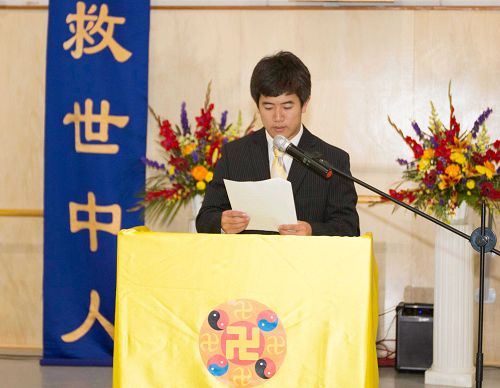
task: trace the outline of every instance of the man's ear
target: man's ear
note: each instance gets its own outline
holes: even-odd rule
[[[302,113],[306,113],[307,108],[309,103],[311,99],[311,97],[310,97],[303,103],[302,108]]]

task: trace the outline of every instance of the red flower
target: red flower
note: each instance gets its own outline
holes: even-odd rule
[[[472,158],[475,164],[478,165],[483,165],[485,161],[485,157],[479,153],[475,152],[472,154]]]
[[[415,193],[413,191],[409,191],[405,190],[398,191],[391,189],[389,191],[389,195],[397,200],[402,201],[406,201],[411,204],[411,203],[415,201],[416,197]]]
[[[399,192],[393,189],[390,189],[389,191],[389,195],[394,198],[400,201],[403,201],[405,196],[404,195],[402,192]]]
[[[415,158],[420,158],[423,154],[423,147],[416,141],[409,136],[406,136],[405,139],[406,143],[410,146],[414,154]]]
[[[481,189],[481,196],[489,198],[496,201],[496,200],[500,200],[500,191],[496,190],[491,182],[484,182],[480,185]]]
[[[447,142],[445,140],[441,140],[439,143],[438,147],[436,147],[435,154],[436,157],[444,157],[448,161],[451,154],[451,150],[448,146]]]
[[[163,197],[163,198],[167,199],[171,197],[178,190],[172,189],[167,189],[163,190],[150,192],[147,192],[145,198],[146,201],[152,201]]]
[[[436,167],[437,172],[442,173],[443,173],[446,167],[443,161],[439,159],[438,159]]]
[[[417,144],[414,145],[413,150],[415,157],[416,158],[420,158],[423,154],[423,149],[421,145],[417,143]]]
[[[423,182],[425,183],[427,187],[431,188],[435,183],[437,178],[437,174],[436,170],[431,170],[424,175]]]
[[[172,166],[174,166],[177,171],[184,171],[188,169],[189,165],[188,161],[184,158],[180,157],[171,156],[169,162]]]
[[[201,109],[201,115],[195,118],[197,123],[197,126],[203,129],[209,129],[211,125],[212,119],[212,115],[211,113],[214,108],[214,104],[210,104],[207,111],[205,113],[204,109]]]
[[[495,149],[498,149],[496,150],[500,149],[500,140],[496,140],[493,145]]]
[[[447,139],[451,144],[456,136],[457,138],[460,131],[460,125],[456,120],[454,113],[454,109],[453,105],[450,105],[450,129],[449,131],[445,131]]]
[[[445,131],[446,141],[448,144],[452,144],[455,142],[455,138],[457,137],[456,131],[452,130],[449,130]]]
[[[171,127],[171,125],[169,121],[168,120],[164,120],[160,128],[160,135],[164,137],[165,139],[160,143],[162,146],[166,151],[170,151],[172,149],[177,149],[179,148],[179,144],[177,140],[176,136]]]
[[[210,148],[207,155],[207,163],[214,166],[217,162],[221,155],[220,148],[221,150],[221,144],[220,140],[213,142],[210,146]],[[213,156],[216,151],[217,151],[217,160],[213,161]]]
[[[500,151],[495,151],[491,149],[486,150],[485,159],[490,160],[488,161],[493,161],[497,163],[500,161]]]

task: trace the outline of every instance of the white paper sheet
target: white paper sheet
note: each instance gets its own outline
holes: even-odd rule
[[[292,187],[290,182],[284,179],[278,178],[275,178],[266,180],[253,182],[240,182],[224,179],[224,181],[232,209],[242,211],[248,214],[250,220],[247,229],[252,230],[278,231],[278,226],[282,224],[293,224],[297,223]]]

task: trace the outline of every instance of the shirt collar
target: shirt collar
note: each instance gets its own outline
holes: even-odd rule
[[[303,128],[304,130],[303,124],[301,124],[299,132],[291,139],[288,139],[293,145],[298,146],[299,143],[302,135],[303,133]],[[268,149],[272,152],[273,144],[273,139],[266,130],[265,132],[268,145]]]

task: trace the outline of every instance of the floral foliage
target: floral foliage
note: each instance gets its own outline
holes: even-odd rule
[[[479,213],[483,200],[493,212],[498,212],[500,195],[499,163],[500,159],[500,140],[490,140],[485,123],[493,110],[488,108],[482,112],[470,130],[464,131],[456,118],[450,88],[449,90],[450,119],[448,128],[441,121],[432,102],[428,131],[422,131],[416,122],[411,122],[415,136],[406,136],[389,117],[389,122],[413,152],[413,160],[396,159],[398,163],[404,167],[403,180],[396,190],[390,190],[389,195],[428,213],[432,213],[441,220],[448,221],[455,213],[456,208],[464,201]],[[399,189],[402,183],[411,183],[411,188]]]
[[[174,125],[168,120],[163,120],[150,107],[150,111],[158,124],[161,150],[162,161],[153,160],[143,157],[142,161],[151,172],[150,177],[146,180],[146,185],[139,208],[143,208],[148,217],[170,223],[177,213],[181,205],[185,205],[197,194],[204,195],[208,183],[213,179],[214,169],[221,156],[221,149],[224,144],[240,137],[242,118],[239,112],[237,125],[227,124],[227,111],[222,112],[218,121],[213,115],[215,105],[210,102],[211,83],[208,84],[205,101],[199,116],[195,117],[195,122],[193,126],[189,121],[185,102],[181,103],[180,125]],[[244,133],[249,132],[253,126],[254,120]]]

